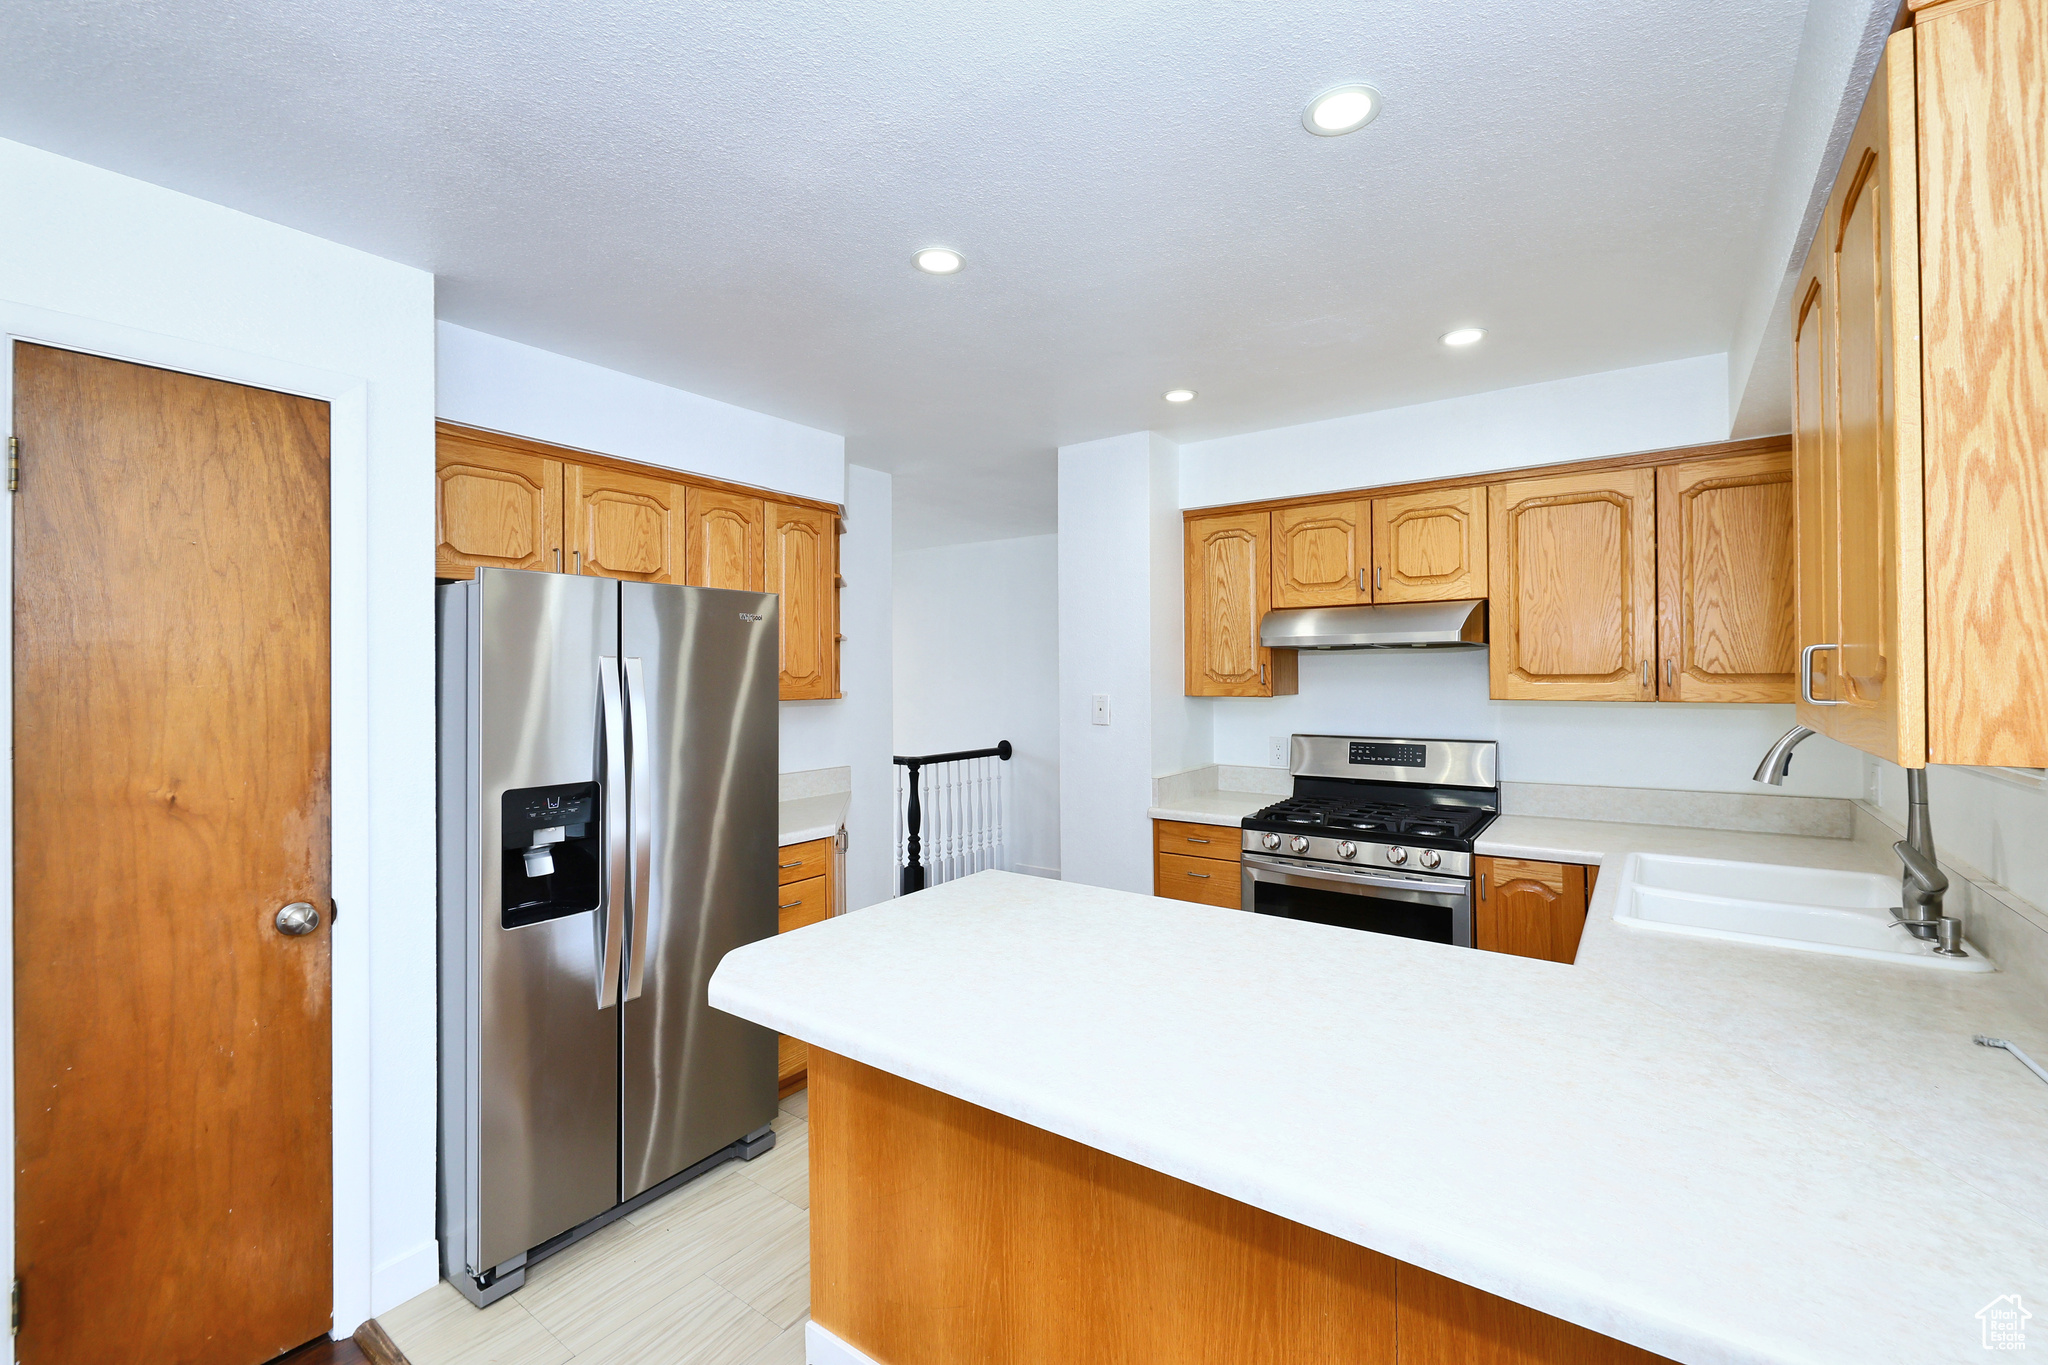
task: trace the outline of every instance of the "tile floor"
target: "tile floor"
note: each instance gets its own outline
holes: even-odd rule
[[[523,1288],[479,1312],[444,1282],[378,1319],[413,1365],[777,1365],[805,1365],[803,1334],[809,1311],[807,1092],[798,1092],[781,1103],[776,1148],[752,1162],[730,1162],[534,1267]]]

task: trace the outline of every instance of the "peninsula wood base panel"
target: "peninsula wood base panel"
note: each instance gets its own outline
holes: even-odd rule
[[[878,1365],[1041,1365],[1045,1361],[1269,1365],[1334,1361],[1373,1365],[1659,1365],[1660,1357],[815,1047],[809,1057],[813,1317],[818,1325]]]

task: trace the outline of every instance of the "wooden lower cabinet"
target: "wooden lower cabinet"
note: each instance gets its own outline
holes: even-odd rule
[[[1587,870],[1584,866],[1485,856],[1474,856],[1474,946],[1482,950],[1568,963],[1574,962],[1585,921],[1588,898]]]
[[[1154,821],[1155,896],[1232,909],[1241,908],[1240,830],[1236,827],[1172,821]]]
[[[821,921],[833,914],[833,839],[827,838],[782,847],[778,851],[778,933],[787,933]],[[784,1097],[806,1086],[808,1049],[801,1040],[781,1035],[778,1044],[778,1093]]]
[[[1045,1362],[1342,1362],[1346,1365],[1656,1365],[1662,1358],[1169,1176],[820,1049],[812,1053],[809,1113],[813,1317],[820,1326],[885,1365],[1041,1365]]]

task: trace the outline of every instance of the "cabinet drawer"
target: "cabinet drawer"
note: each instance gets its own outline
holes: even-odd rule
[[[830,858],[832,841],[828,838],[778,848],[778,883],[786,884],[824,875]]]
[[[778,933],[784,933],[818,922],[829,915],[828,878],[821,876],[780,886],[778,896]]]
[[[1161,820],[1155,822],[1155,847],[1158,852],[1205,858],[1237,859],[1240,847],[1242,831],[1237,827]]]
[[[1238,862],[1161,853],[1157,857],[1156,895],[1232,909],[1242,905],[1241,870]]]

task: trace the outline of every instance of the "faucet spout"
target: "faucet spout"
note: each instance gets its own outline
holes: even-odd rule
[[[1792,749],[1817,732],[1803,725],[1795,725],[1774,743],[1759,764],[1753,776],[1754,781],[1775,786],[1782,785],[1789,771]]]

